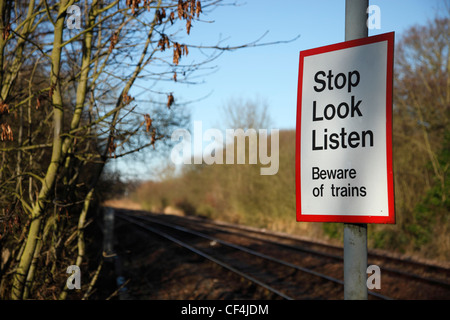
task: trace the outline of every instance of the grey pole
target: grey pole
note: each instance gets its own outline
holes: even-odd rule
[[[344,300],[366,300],[368,296],[367,283],[367,224],[344,224]]]
[[[363,38],[368,36],[367,19],[368,18],[367,9],[369,5],[369,0],[346,0],[345,5],[345,41],[356,39]]]
[[[367,224],[346,224],[344,226],[344,300],[365,300],[368,298],[367,283]],[[367,9],[369,4],[369,0],[346,0],[345,5],[345,41],[366,37],[368,36],[367,19]]]

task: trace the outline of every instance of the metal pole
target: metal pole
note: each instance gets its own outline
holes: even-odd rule
[[[344,300],[366,300],[368,296],[367,285],[367,224],[344,224]]]
[[[346,0],[345,5],[345,41],[367,37],[368,36],[367,19],[368,18],[367,9],[369,5],[369,0]]]
[[[366,300],[368,296],[367,285],[367,224],[344,224],[344,300]],[[368,36],[367,19],[367,9],[369,4],[369,0],[346,0],[345,5],[345,40],[347,41]]]
[[[113,243],[114,239],[113,235],[114,229],[114,211],[113,209],[108,207],[109,208],[103,208],[103,215],[104,213],[103,222],[103,232],[104,236],[103,243],[103,253],[104,255],[107,259],[111,257],[114,253],[114,247]]]

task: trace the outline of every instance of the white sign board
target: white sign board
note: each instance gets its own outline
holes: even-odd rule
[[[297,221],[343,222],[354,223],[395,223],[392,160],[392,84],[394,32],[355,40],[300,52],[300,58],[297,118],[296,165]]]

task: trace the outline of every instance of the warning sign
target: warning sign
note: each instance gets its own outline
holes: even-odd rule
[[[300,52],[296,142],[296,177],[297,221],[309,221],[361,223],[395,223],[392,160],[392,93],[394,32],[345,42]]]

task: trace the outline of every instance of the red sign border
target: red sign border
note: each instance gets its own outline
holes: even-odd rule
[[[300,53],[299,74],[298,83],[296,137],[296,202],[297,206],[296,211],[297,221],[302,222],[331,222],[354,223],[366,223],[395,224],[394,185],[393,169],[392,150],[392,105],[393,83],[393,65],[395,32],[390,32],[384,34],[358,39],[343,42],[311,49],[302,51]],[[302,91],[304,62],[304,57],[330,52],[374,43],[387,41],[387,77],[386,82],[387,86],[386,91],[386,135],[387,173],[388,209],[389,211],[388,216],[374,216],[366,215],[362,216],[350,215],[331,215],[313,214],[303,215],[301,211],[301,132]]]

